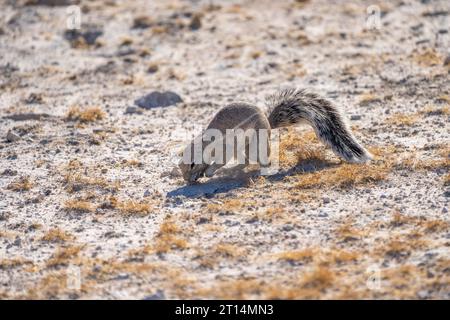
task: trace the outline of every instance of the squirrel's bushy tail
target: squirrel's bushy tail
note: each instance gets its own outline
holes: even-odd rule
[[[271,127],[275,128],[289,126],[304,122],[308,123],[314,128],[315,132],[319,139],[332,148],[333,151],[339,156],[350,162],[364,163],[371,159],[371,155],[354,137],[346,125],[338,109],[329,101],[313,93],[308,92],[304,90],[292,89],[287,89],[269,97],[269,113],[268,117]]]

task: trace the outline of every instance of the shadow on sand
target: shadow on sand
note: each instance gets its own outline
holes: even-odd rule
[[[167,197],[173,197],[182,196],[190,198],[203,197],[211,198],[216,194],[224,193],[246,186],[250,178],[254,178],[259,176],[259,170],[246,172],[242,171],[237,171],[232,168],[222,170],[222,175],[203,182],[199,182],[194,184],[182,186],[167,193]],[[339,163],[319,160],[312,161],[306,161],[298,164],[288,169],[278,171],[278,172],[272,175],[265,176],[267,181],[274,182],[281,181],[287,176],[305,173],[310,173],[320,171],[324,169],[334,167],[339,165]]]

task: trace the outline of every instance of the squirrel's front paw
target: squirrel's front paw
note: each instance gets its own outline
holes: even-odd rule
[[[205,170],[205,176],[208,177],[212,177],[214,174],[216,170],[215,166],[211,165]]]

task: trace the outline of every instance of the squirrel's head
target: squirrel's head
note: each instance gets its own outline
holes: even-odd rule
[[[208,166],[207,164],[183,163],[184,162],[180,160],[179,167],[182,173],[184,180],[188,182],[194,182],[205,175],[205,171],[207,170]]]
[[[200,163],[196,163],[194,156],[194,145],[195,139],[186,147],[182,153],[180,162],[178,164],[181,171],[183,177],[185,181],[190,182],[194,182],[205,175],[205,171],[206,171],[209,165],[202,160]]]

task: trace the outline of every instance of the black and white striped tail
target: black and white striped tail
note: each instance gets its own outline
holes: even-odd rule
[[[284,127],[306,122],[310,124],[314,129],[316,134],[320,140],[332,148],[335,154],[349,162],[362,163],[369,161],[372,157],[368,151],[357,141],[345,123],[341,114],[337,108],[329,101],[313,93],[308,92],[304,90],[292,89],[287,89],[269,97],[269,114],[268,118],[272,128]]]

